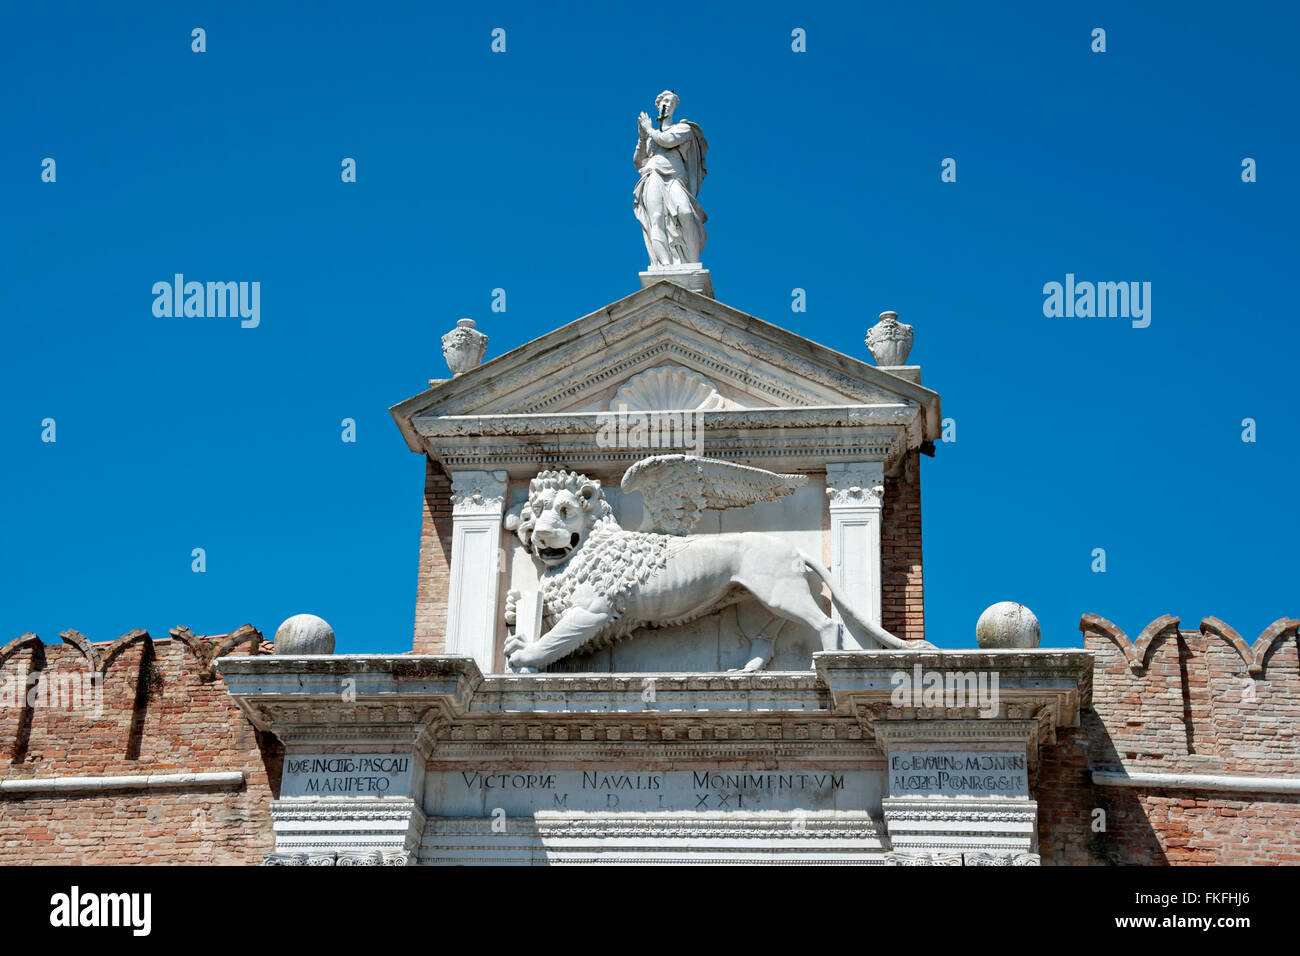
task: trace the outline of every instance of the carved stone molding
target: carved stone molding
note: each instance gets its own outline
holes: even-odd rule
[[[628,411],[699,411],[720,409],[726,404],[713,383],[694,371],[675,365],[666,365],[653,368],[632,377],[621,387],[610,401],[608,408],[616,412],[624,408]]]
[[[453,514],[457,516],[468,515],[500,515],[508,485],[508,474],[504,471],[454,471],[451,476]]]
[[[1037,849],[1037,803],[1029,798],[997,798],[977,797],[966,799],[932,796],[888,797],[881,802],[892,848],[897,852],[953,854],[990,853],[999,855],[1028,853]]]
[[[289,797],[271,801],[270,807],[277,854],[338,858],[338,865],[371,865],[366,860],[375,859],[387,863],[391,855],[401,853],[411,855],[418,847],[427,823],[425,814],[414,798],[407,796],[376,799],[341,797]]]
[[[889,845],[879,820],[864,812],[807,813],[741,812],[719,813],[618,813],[543,811],[532,817],[513,817],[494,826],[493,818],[430,818],[418,857],[421,864],[491,864],[496,863],[702,865],[748,861],[802,865],[881,863]]]
[[[743,813],[709,814],[610,814],[598,813],[574,814],[538,813],[535,823],[537,834],[544,839],[661,839],[668,838],[711,839],[838,840],[879,839],[885,834],[883,824],[868,814],[841,811],[833,814],[795,813],[791,812],[747,815]]]
[[[839,508],[856,507],[881,508],[883,504],[884,486],[884,472],[882,462],[832,463],[827,464],[827,486],[826,491],[832,511]]]
[[[296,853],[268,852],[263,855],[262,866],[408,866],[414,864],[414,855],[407,851],[386,852],[376,851],[368,852],[328,852]]]
[[[1002,854],[998,853],[979,852],[963,854],[965,866],[1041,866],[1041,859],[1039,854],[1026,852],[1010,853]]]
[[[325,821],[362,821],[370,825],[370,829],[379,832],[375,828],[397,822],[405,823],[413,813],[418,814],[423,826],[423,814],[411,799],[368,800],[351,799],[322,800],[318,798],[289,798],[270,802],[271,815],[273,822],[309,824]]]
[[[963,866],[963,858],[961,853],[924,852],[908,852],[892,851],[884,855],[885,865],[896,866]]]
[[[725,423],[709,422],[710,415],[730,413],[700,412],[704,416],[703,455],[780,471],[818,468],[828,458],[872,458],[884,461],[894,459],[904,445],[903,431],[887,426],[835,426],[803,434],[775,424],[737,434]],[[543,468],[567,467],[597,473],[620,471],[657,450],[649,446],[603,447],[596,439],[600,425],[593,417],[581,423],[583,428],[575,434],[548,432],[514,438],[499,438],[471,434],[437,440],[437,457],[449,470],[486,465],[504,469],[519,478],[530,477]]]
[[[935,731],[949,735],[965,735],[974,740],[997,726],[998,721],[1022,721],[1035,728],[1044,718],[1043,708],[1050,708],[1051,726],[1040,730],[1041,739],[1051,739],[1056,726],[1077,727],[1081,710],[1091,705],[1093,655],[1085,650],[1041,649],[1032,650],[917,651],[825,652],[814,654],[814,668],[826,681],[839,707],[854,710],[877,729],[896,722],[932,721],[947,727]],[[942,675],[993,673],[998,674],[997,718],[985,718],[968,703],[964,710],[940,706],[895,706],[896,675],[913,675],[917,667],[925,674],[938,673]]]
[[[1012,803],[1005,801],[994,803],[972,801],[939,801],[923,798],[908,800],[897,798],[890,798],[889,810],[891,821],[929,824],[1010,823],[1033,825],[1036,821],[1037,812],[1035,802]]]

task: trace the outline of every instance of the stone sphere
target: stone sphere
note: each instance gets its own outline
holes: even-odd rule
[[[1041,630],[1038,620],[1031,610],[1017,602],[999,602],[988,607],[980,616],[976,625],[976,637],[979,648],[988,649],[1008,648],[1033,649],[1038,647],[1041,639]]]
[[[298,614],[287,619],[277,629],[274,640],[274,654],[279,655],[327,655],[334,653],[335,635],[329,624],[321,618],[310,614]]]

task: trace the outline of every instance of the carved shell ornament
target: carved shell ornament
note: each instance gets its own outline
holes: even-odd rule
[[[617,411],[622,407],[629,411],[705,411],[721,409],[725,401],[712,383],[700,375],[683,367],[670,365],[653,368],[630,378],[616,393],[610,403],[610,411]]]

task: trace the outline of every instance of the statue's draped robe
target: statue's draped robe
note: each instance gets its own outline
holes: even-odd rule
[[[679,121],[658,133],[660,141],[648,136],[644,146],[639,142],[633,161],[641,174],[634,191],[634,211],[641,225],[652,266],[679,262],[698,262],[707,235],[703,225],[708,218],[696,199],[706,173],[705,159],[708,145],[700,128],[690,121]],[[652,176],[660,177],[663,186],[662,235],[654,236],[656,215],[650,204],[655,201],[646,188]],[[656,239],[670,250],[670,261],[666,262],[656,255],[654,244]],[[691,217],[695,228],[683,227],[683,217]],[[692,235],[698,237],[695,242],[688,241]]]

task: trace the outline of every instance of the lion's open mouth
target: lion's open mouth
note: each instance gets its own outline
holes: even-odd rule
[[[570,548],[543,548],[538,551],[539,556],[545,559],[553,559],[563,557],[569,553]]]

